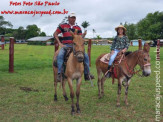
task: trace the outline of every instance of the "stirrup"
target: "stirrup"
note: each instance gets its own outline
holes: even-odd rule
[[[105,74],[104,76],[107,78],[110,78],[111,77],[111,73],[109,69]]]

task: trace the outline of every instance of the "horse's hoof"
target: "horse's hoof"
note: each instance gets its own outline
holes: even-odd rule
[[[71,111],[71,115],[74,116],[75,114],[76,113]]]
[[[101,99],[103,97],[99,96],[98,98]]]
[[[64,96],[66,102],[67,100],[68,102],[68,97],[66,96]]]
[[[103,97],[105,95],[103,94],[100,96]]]
[[[81,113],[80,110],[77,110],[76,113],[80,114]]]
[[[129,106],[129,104],[128,103],[124,103],[127,105],[125,106]]]
[[[54,101],[57,101],[57,95],[54,95]]]
[[[120,103],[117,103],[116,107],[120,107]]]
[[[65,98],[65,101],[68,101],[68,98]]]
[[[82,113],[80,111],[80,107],[79,109],[78,107],[76,112],[79,114]]]

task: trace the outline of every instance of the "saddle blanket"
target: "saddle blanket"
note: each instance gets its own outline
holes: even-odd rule
[[[102,62],[108,64],[110,57],[110,53],[108,53],[104,55],[100,60]]]

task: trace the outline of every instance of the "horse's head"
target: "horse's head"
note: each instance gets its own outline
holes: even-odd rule
[[[71,32],[71,33],[73,37],[73,52],[75,57],[77,58],[78,62],[83,62],[84,60],[84,40],[81,35],[77,35],[77,30],[75,30],[75,33]]]
[[[145,42],[143,50],[140,49],[139,54],[138,60],[139,58],[138,63],[139,65],[143,71],[143,75],[145,76],[149,76],[151,73],[151,71],[150,58],[149,53],[150,47],[147,42],[146,44]]]

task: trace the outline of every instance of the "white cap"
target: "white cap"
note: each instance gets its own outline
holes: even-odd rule
[[[76,14],[75,13],[71,13],[67,16],[72,17],[76,17]]]

